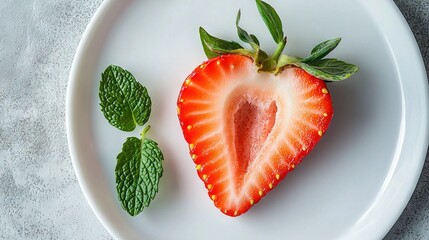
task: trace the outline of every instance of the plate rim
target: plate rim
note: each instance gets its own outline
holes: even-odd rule
[[[416,82],[421,85],[420,99],[424,106],[419,114],[420,120],[424,125],[418,136],[421,143],[416,148],[414,165],[409,168],[407,173],[413,173],[403,181],[408,183],[408,188],[402,189],[402,194],[399,200],[394,202],[393,206],[389,206],[384,208],[379,207],[380,203],[376,202],[370,206],[368,210],[359,221],[365,221],[366,215],[372,215],[372,223],[378,223],[374,221],[376,212],[379,216],[384,216],[388,215],[389,217],[383,218],[384,222],[383,227],[375,227],[381,225],[373,224],[365,227],[359,226],[350,230],[356,233],[351,235],[351,239],[370,239],[374,236],[370,233],[377,233],[377,238],[383,238],[390,230],[397,221],[405,209],[414,192],[423,169],[429,145],[429,125],[428,121],[429,113],[427,108],[429,105],[429,87],[428,78],[422,56],[419,47],[412,31],[402,13],[397,6],[392,0],[373,1],[369,0],[359,0],[368,11],[372,13],[370,17],[376,18],[379,25],[383,22],[383,26],[377,26],[389,32],[384,34],[385,40],[389,45],[396,65],[397,75],[401,79],[400,84],[402,98],[401,102],[402,106],[401,127],[398,139],[403,141],[407,133],[405,131],[410,124],[409,118],[407,114],[412,114],[405,104],[404,96],[404,92],[403,77],[405,70],[398,67],[398,61],[403,61],[399,55],[404,55],[403,49],[410,50],[405,55],[407,55],[407,61],[412,61],[414,64],[412,69],[421,81]],[[382,187],[385,188],[374,201],[378,200],[386,196],[387,191],[392,192],[392,186],[391,181],[397,180],[398,175],[404,174],[396,165],[403,151],[404,142],[400,142],[401,147],[400,151],[395,153],[396,162],[393,164],[395,168],[391,168]],[[383,16],[374,13],[382,9],[385,10]],[[401,36],[398,38],[392,37],[393,33],[391,31],[394,29],[395,36]],[[387,20],[395,20],[395,24],[388,23]],[[401,39],[405,41],[399,43]],[[398,48],[402,44],[403,48]],[[388,211],[392,209],[396,211]]]
[[[80,63],[80,59],[84,56],[86,51],[89,47],[89,42],[93,35],[96,35],[94,29],[101,24],[103,17],[117,4],[122,1],[108,0],[103,0],[91,18],[84,31],[80,40],[73,59],[67,86],[66,101],[66,129],[68,146],[73,168],[81,190],[86,200],[93,212],[106,230],[116,239],[124,239],[124,235],[114,227],[112,220],[107,217],[105,213],[100,209],[91,193],[85,184],[87,180],[87,176],[82,172],[78,157],[78,151],[76,148],[76,139],[74,135],[72,118],[74,110],[73,103],[73,95],[75,92],[77,77],[81,68]]]
[[[73,96],[76,93],[77,77],[82,68],[80,61],[89,47],[90,40],[96,33],[96,28],[101,24],[107,13],[113,9],[116,5],[125,3],[113,0],[105,0],[100,5],[96,11],[85,29],[74,56],[69,76],[66,97],[66,127],[68,146],[73,167],[81,189],[86,199],[92,210],[107,231],[116,239],[122,239],[124,236],[113,223],[97,204],[97,202],[86,185],[87,177],[82,171],[78,157],[78,150],[76,146],[76,138],[73,130],[74,126],[72,117],[75,110],[73,103]],[[399,218],[409,201],[415,189],[421,174],[427,153],[429,143],[428,116],[428,112],[425,108],[421,120],[426,122],[424,132],[421,137],[422,141],[417,150],[418,160],[410,171],[414,173],[408,181],[410,185],[399,201],[395,201],[396,204],[391,207],[396,211],[390,212],[389,216],[382,226],[378,222],[378,227],[360,228],[354,228],[349,230],[351,239],[361,239],[363,235],[368,238],[385,236]],[[427,77],[423,59],[416,41],[412,32],[407,22],[394,2],[390,0],[379,1],[363,0],[356,0],[369,7],[388,7],[387,12],[393,16],[400,24],[399,29],[406,32],[407,44],[410,44],[412,59],[416,60],[416,66],[412,69],[420,69],[420,74],[422,78],[422,82],[425,86],[422,97],[426,107],[429,106]],[[403,119],[405,114],[403,109],[402,111]]]

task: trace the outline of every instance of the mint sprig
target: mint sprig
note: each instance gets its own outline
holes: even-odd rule
[[[122,147],[122,151],[117,156],[117,162],[115,170],[117,192],[122,208],[132,216],[136,216],[146,207],[148,207],[158,191],[159,183],[163,173],[162,162],[164,158],[162,153],[156,142],[150,139],[145,136],[151,126],[147,125],[143,130],[141,134],[141,138],[133,137],[128,137]],[[138,82],[130,72],[118,66],[110,65],[106,69],[102,74],[102,78],[100,82],[99,94],[101,110],[108,121],[111,125],[123,131],[131,131],[135,129],[136,125],[144,125],[149,119],[151,111],[151,100],[145,87]]]
[[[348,78],[359,70],[358,66],[335,59],[324,59],[329,53],[337,47],[342,38],[336,38],[322,42],[314,47],[311,52],[310,56],[304,58],[289,56],[283,53],[288,38],[284,35],[282,22],[278,14],[272,6],[265,2],[260,0],[255,0],[258,10],[273,39],[277,45],[276,50],[270,55],[261,50],[258,38],[254,35],[250,34],[239,26],[241,11],[238,12],[235,25],[239,39],[244,42],[250,44],[251,49],[245,49],[238,43],[217,38],[207,33],[207,31],[200,27],[200,36],[204,51],[209,59],[224,54],[238,54],[247,56],[253,59],[259,71],[271,72],[277,74],[286,67],[291,66],[300,67],[308,73],[327,82],[334,81],[340,81]]]
[[[144,208],[149,206],[150,202],[154,199],[158,189],[159,183],[163,173],[162,163],[163,159],[163,155],[156,142],[145,137],[145,134],[150,127],[148,125],[143,131],[141,135],[141,139],[134,137],[129,137],[123,145],[122,150],[117,157],[117,164],[115,170],[118,197],[124,210],[126,210],[131,216],[135,216],[142,212]]]
[[[148,121],[151,110],[151,101],[146,88],[139,83],[130,72],[118,66],[109,65],[102,74],[102,78],[100,83],[99,92],[100,104],[102,112],[111,125],[123,131],[131,131],[135,129],[136,125],[142,126]]]

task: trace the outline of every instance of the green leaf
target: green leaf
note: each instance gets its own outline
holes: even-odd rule
[[[99,90],[100,106],[105,117],[112,126],[124,131],[131,131],[135,129],[136,125],[143,125],[148,121],[151,110],[151,100],[148,94],[147,89],[138,82],[136,80],[132,74],[118,66],[110,65],[102,74]]]
[[[226,53],[230,53],[238,49],[243,49],[243,47],[239,44],[233,41],[227,41],[213,36],[208,33],[201,26],[199,29],[200,38],[203,46],[204,51],[206,55],[209,59]]]
[[[251,34],[249,35],[245,30],[240,27],[239,28],[239,23],[241,16],[241,12],[239,9],[236,19],[236,26],[238,35],[240,39],[241,40],[246,43],[250,44],[254,50],[258,50],[260,45],[259,41],[256,37],[255,35]]]
[[[327,55],[333,50],[337,47],[341,40],[341,38],[336,38],[334,39],[328,40],[321,43],[314,47],[311,52],[311,55],[301,60],[302,62],[307,63],[314,61],[319,60],[323,58]]]
[[[281,43],[279,42],[283,41],[284,37],[283,29],[281,20],[274,8],[267,3],[263,1],[259,0],[256,0],[257,7],[262,18],[269,30],[273,38],[276,43]]]
[[[303,69],[311,75],[326,81],[340,81],[348,78],[360,69],[355,65],[351,64],[335,59],[322,59],[324,60],[319,60],[308,63],[297,62],[295,64]]]
[[[118,197],[121,203],[122,208],[128,212],[131,216],[135,216],[142,212],[144,208],[149,206],[150,202],[154,199],[156,194],[158,191],[159,183],[163,173],[162,163],[163,159],[163,155],[156,142],[147,138],[139,139],[135,137],[129,137],[123,145],[122,151],[117,157],[117,164],[115,170],[116,180],[117,186],[116,186]]]
[[[250,36],[253,40],[253,41],[259,48],[260,44],[260,43],[256,36],[252,34],[250,34]]]

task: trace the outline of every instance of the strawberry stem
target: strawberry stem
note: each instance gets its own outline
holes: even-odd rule
[[[272,56],[268,57],[269,56],[262,56],[260,59],[260,65],[258,61],[255,61],[260,71],[271,72],[278,73],[280,69],[279,68],[279,62],[283,57],[282,53],[286,45],[287,39],[287,37],[284,37],[283,40],[278,43],[277,47]],[[259,58],[257,58],[253,56],[255,60]]]
[[[281,55],[286,45],[287,41],[287,37],[284,37],[282,41],[279,42],[275,51],[271,57],[270,57],[272,61],[278,62],[279,58]]]

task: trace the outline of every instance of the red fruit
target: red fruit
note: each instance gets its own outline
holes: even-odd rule
[[[250,207],[258,202],[282,180],[288,172],[294,169],[313,148],[327,129],[333,114],[331,97],[324,82],[299,68],[287,67],[277,74],[259,72],[252,59],[241,55],[224,55],[208,60],[195,69],[184,82],[178,98],[178,115],[184,136],[189,145],[191,157],[195,163],[197,172],[208,190],[209,195],[216,207],[229,216],[237,216],[246,212]]]

